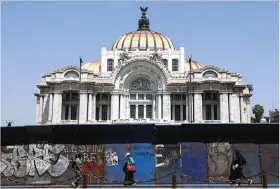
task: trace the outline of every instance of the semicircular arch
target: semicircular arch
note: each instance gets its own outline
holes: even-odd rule
[[[161,68],[158,64],[151,61],[145,60],[133,60],[135,61],[131,61],[124,66],[119,68],[113,75],[113,80],[116,87],[116,88],[120,89],[124,87],[126,88],[128,87],[124,82],[129,78],[133,76],[137,77],[137,75],[144,75],[152,79],[151,81],[158,84],[158,87],[161,88],[165,89],[169,75],[168,71],[162,66]]]
[[[160,88],[161,88],[161,81],[156,78],[156,77],[152,75],[147,72],[134,72],[132,73],[126,77],[123,83],[123,89],[127,91],[138,90],[143,90],[143,91],[147,90],[155,92]],[[144,86],[139,86],[139,84],[143,85]]]

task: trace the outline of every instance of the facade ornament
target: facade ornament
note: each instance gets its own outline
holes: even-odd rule
[[[141,12],[142,10],[142,14],[141,19],[139,19],[138,23],[139,29],[138,27],[138,31],[150,31],[149,24],[149,20],[146,16],[146,12],[148,9],[148,7],[140,7]]]
[[[128,54],[127,52],[124,52],[119,55],[120,59],[119,57],[119,63],[118,61],[119,65],[125,65],[123,64],[127,63],[127,61],[131,58]]]
[[[162,55],[158,53],[157,49],[150,57],[150,60],[157,62],[161,62],[162,58]]]
[[[149,80],[144,78],[139,78],[137,79],[131,83],[130,88],[130,89],[135,90],[151,90],[152,88],[151,84]]]
[[[123,84],[124,85],[122,81],[119,85],[119,88],[123,88]]]

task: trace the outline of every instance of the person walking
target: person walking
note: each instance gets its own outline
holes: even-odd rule
[[[79,183],[80,180],[82,176],[81,175],[81,169],[82,165],[83,161],[82,163],[82,158],[83,156],[81,152],[78,152],[75,156],[75,160],[73,160],[72,167],[72,169],[73,167],[76,174],[76,178],[74,182],[72,182],[72,186],[76,188],[78,187]]]
[[[235,158],[232,163],[230,169],[230,177],[229,175],[230,184],[235,185],[241,185],[241,183],[242,179],[243,179],[247,180],[249,185],[253,184],[252,183],[252,180],[247,178],[244,174],[243,171],[243,167],[247,162],[246,160],[238,150],[235,150]]]
[[[130,153],[126,153],[125,158],[126,158],[123,169],[124,175],[125,173],[124,185],[135,185],[136,183],[134,179],[134,174],[136,171],[135,163],[133,158],[132,157]]]

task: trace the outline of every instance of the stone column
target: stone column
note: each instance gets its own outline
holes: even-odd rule
[[[96,120],[96,93],[95,93],[91,96],[93,96],[92,101],[92,120]]]
[[[202,93],[195,93],[194,96],[194,116],[195,120],[194,118],[195,123],[197,123],[202,122],[203,118],[202,120]]]
[[[180,108],[180,121],[183,121],[183,105],[181,103]]]
[[[124,98],[123,94],[120,94],[120,119],[124,119],[124,106],[125,108]]]
[[[88,104],[88,120],[92,120],[92,93],[89,93],[88,96],[88,101],[89,99]]]
[[[40,105],[39,112],[39,121],[38,121],[40,125],[42,123],[43,113],[43,95],[41,95],[40,98],[40,103],[39,107]]]
[[[162,108],[161,104],[162,106],[162,101],[161,96],[159,93],[157,96],[157,105],[158,103],[157,110],[157,117],[158,119],[162,119]]]
[[[245,119],[246,119],[244,115],[244,107],[243,96],[238,97],[240,98],[240,122],[242,123],[246,122]]]
[[[166,120],[171,120],[171,111],[170,113],[171,109],[171,102],[170,95],[169,93],[165,93],[164,95],[163,93],[163,107],[162,105],[163,111],[163,119]]]
[[[87,97],[87,93],[85,92],[81,92],[80,95],[80,100],[79,115],[79,122],[82,123],[86,123],[87,117],[87,102],[88,98]]]
[[[240,121],[240,114],[239,99],[238,95],[236,93],[232,93],[231,95],[230,93],[230,115],[231,121],[233,121],[235,123],[239,123]]]
[[[127,98],[125,94],[123,94],[123,106],[122,104],[123,108],[123,119],[128,119],[126,118],[127,112],[126,114],[127,108]]]
[[[116,120],[118,119],[119,109],[119,95],[117,94],[113,94],[115,93],[111,94],[111,118],[112,120]]]
[[[172,118],[170,119],[175,120],[175,105],[173,105],[175,104],[171,105],[172,109]]]
[[[188,94],[186,94],[186,103],[185,101],[186,105],[186,120],[189,120],[189,114],[188,113],[189,109],[188,106],[189,108],[189,103],[188,98],[189,100]]]
[[[136,113],[135,118],[138,119],[138,105],[137,103],[136,108],[135,115]]]
[[[53,117],[52,122],[53,124],[57,124],[60,123],[61,119],[62,109],[62,93],[60,92],[56,92],[54,95],[53,110]]]
[[[99,121],[103,120],[102,119],[102,110],[103,106],[101,104],[99,107]]]
[[[192,93],[189,93],[188,96],[188,121],[191,122],[191,121],[194,122],[193,117],[194,117],[193,114],[193,98]]]
[[[144,104],[144,119],[146,119],[146,104]]]
[[[52,122],[53,114],[53,94],[52,93],[49,94],[50,96],[49,100],[50,98],[49,103],[49,107],[48,122],[51,123]]]
[[[246,109],[247,123],[251,123],[251,109],[249,96],[247,100],[246,98]]]
[[[48,121],[49,105],[49,100],[50,96],[49,94],[45,94],[43,98],[43,103],[42,118],[42,124],[46,124]]]
[[[126,119],[129,119],[130,117],[130,113],[129,100],[129,95],[128,94],[124,97],[126,97],[126,105],[125,110],[126,108]]]
[[[40,110],[40,97],[38,96],[36,96],[36,124],[39,124],[39,120]]]
[[[229,123],[229,114],[228,99],[229,101],[228,97],[228,94],[226,93],[220,93],[220,117],[221,123]]]
[[[153,98],[152,103],[152,118],[155,119],[156,117],[156,107],[155,103],[156,105],[155,100],[155,95],[152,95],[152,100]]]

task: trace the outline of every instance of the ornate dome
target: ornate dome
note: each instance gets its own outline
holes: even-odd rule
[[[205,67],[206,66],[196,61],[192,60],[191,62],[191,66],[192,70],[195,70],[200,69]],[[189,60],[185,60],[184,65],[185,71],[190,71],[190,65],[188,61]]]
[[[169,38],[164,35],[157,32],[151,31],[150,32],[149,24],[149,20],[146,16],[146,12],[148,8],[142,8],[141,6],[142,16],[140,20],[139,18],[139,24],[138,22],[139,27],[137,31],[128,33],[123,35],[117,39],[114,43],[112,47],[112,50],[123,50],[123,51],[127,49],[130,50],[134,50],[138,49],[141,51],[148,50],[146,49],[155,50],[165,50],[169,49],[174,50],[175,46]]]
[[[82,69],[92,71],[95,73],[99,73],[100,71],[101,61],[99,60],[94,60],[96,61],[92,61],[83,65],[82,68]]]
[[[149,31],[137,31],[135,32],[130,32],[124,35],[117,39],[113,45],[112,50],[123,50],[127,49],[130,50],[134,50],[139,49],[140,51],[149,49],[152,50],[158,49],[163,50],[171,49],[174,50],[175,48],[174,44],[172,42],[169,38],[164,35],[157,32]]]

